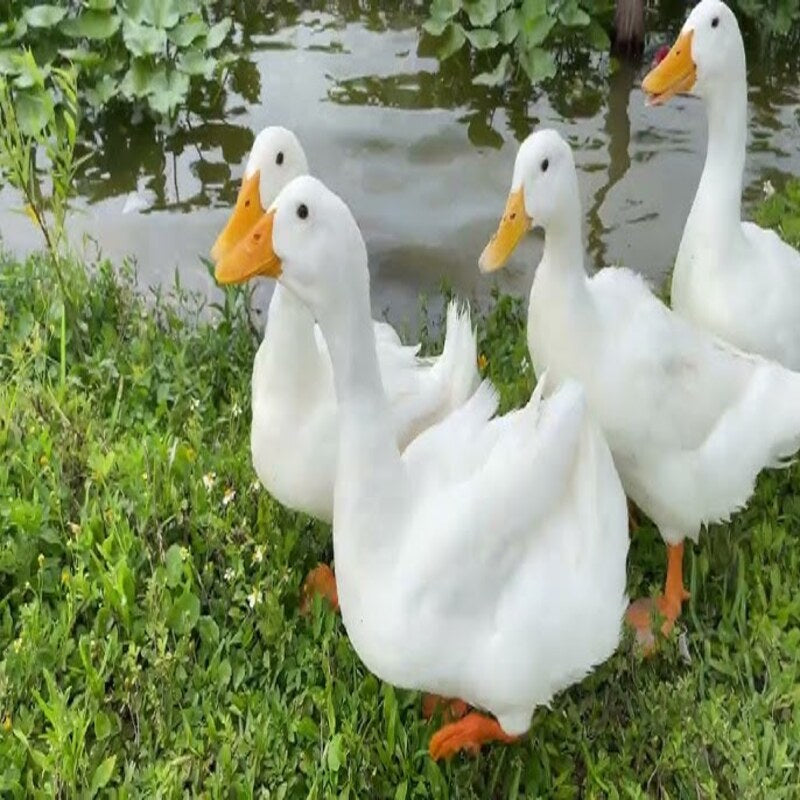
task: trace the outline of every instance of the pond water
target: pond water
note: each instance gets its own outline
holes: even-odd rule
[[[193,93],[190,112],[168,131],[120,110],[106,113],[91,130],[93,156],[80,179],[78,210],[70,219],[72,240],[115,259],[131,255],[137,262],[141,286],[172,283],[177,269],[183,285],[211,294],[217,290],[201,262],[231,209],[254,133],[269,123],[294,128],[308,153],[312,170],[349,202],[363,230],[370,251],[374,308],[394,321],[414,318],[420,293],[435,293],[444,279],[461,295],[483,302],[494,284],[513,292],[527,292],[541,244],[534,235],[519,250],[510,268],[489,279],[478,274],[477,259],[503,208],[518,142],[537,125],[557,127],[576,149],[586,221],[584,228],[589,265],[620,263],[641,270],[656,288],[663,284],[671,266],[700,173],[705,149],[705,118],[699,100],[686,97],[659,109],[647,108],[638,85],[648,66],[616,65],[606,56],[564,52],[558,79],[545,90],[516,87],[500,91],[472,86],[471,75],[480,70],[464,53],[440,65],[418,31],[425,13],[418,2],[339,2],[285,3],[235,3],[237,50],[242,54],[223,90],[204,86]],[[797,53],[756,52],[749,41],[750,131],[746,198],[756,201],[767,178],[777,185],[787,174],[800,174],[800,88]],[[15,209],[19,200],[7,189],[0,191],[0,229],[6,246],[18,253],[39,245],[36,232]],[[648,18],[648,49],[672,40],[687,11],[674,1],[669,9]],[[257,295],[263,305],[269,288]]]

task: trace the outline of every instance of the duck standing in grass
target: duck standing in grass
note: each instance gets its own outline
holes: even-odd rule
[[[439,730],[430,741],[430,754],[436,759],[495,740],[508,742],[527,731],[534,707],[548,703],[555,693],[582,678],[617,648],[625,606],[625,567],[628,544],[625,499],[608,447],[586,413],[582,388],[568,381],[543,400],[541,383],[525,407],[496,418],[497,396],[490,383],[483,383],[468,402],[416,437],[404,451],[399,448],[389,399],[383,385],[370,306],[366,247],[356,223],[344,202],[312,177],[300,177],[290,183],[247,237],[216,264],[217,280],[228,284],[259,273],[275,278],[316,320],[328,345],[338,406],[338,459],[334,497],[333,538],[341,616],[356,652],[375,675],[395,685],[463,699],[495,716],[473,712]]]
[[[337,407],[328,349],[307,307],[278,283],[271,299],[263,341],[255,356],[252,379],[251,453],[257,476],[268,491],[285,506],[328,522],[332,520],[337,444]],[[396,438],[401,450],[423,430],[466,402],[479,383],[476,341],[468,310],[459,310],[454,302],[448,307],[446,337],[441,356],[433,358],[418,358],[419,346],[404,346],[392,326],[373,320],[382,383],[386,389]],[[282,127],[267,127],[257,136],[250,154],[234,212],[212,248],[212,259],[219,261],[244,239],[284,186],[294,178],[308,173],[307,158],[295,134]],[[336,607],[338,600],[333,572],[323,564],[310,573],[303,593],[320,592]]]
[[[545,248],[531,289],[527,334],[532,361],[538,375],[545,370],[557,381],[573,377],[584,385],[589,408],[605,434],[628,496],[655,522],[669,550],[665,592],[655,602],[664,620],[662,632],[669,632],[687,596],[682,577],[683,538],[697,539],[701,525],[727,518],[748,501],[761,468],[783,463],[800,446],[800,375],[772,362],[736,351],[669,310],[652,294],[639,274],[623,268],[604,269],[591,278],[584,272],[580,202],[577,175],[570,147],[555,131],[543,130],[530,135],[517,154],[509,200],[498,229],[479,259],[485,273],[500,268],[533,224],[545,229]],[[652,603],[640,600],[628,612],[643,645],[652,646]]]
[[[800,370],[800,253],[782,241],[775,232],[741,220],[741,199],[747,136],[747,89],[744,45],[735,15],[721,0],[702,0],[693,10],[668,55],[646,76],[642,86],[654,104],[662,104],[680,92],[692,92],[700,96],[706,105],[708,120],[708,141],[706,159],[699,185],[683,234],[672,277],[671,304],[676,312],[739,348],[775,360],[794,370]]]

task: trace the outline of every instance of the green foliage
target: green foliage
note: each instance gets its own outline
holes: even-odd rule
[[[218,53],[232,26],[229,16],[214,25],[210,20],[211,0],[84,0],[81,4],[60,0],[55,4],[32,5],[11,1],[11,18],[0,26],[0,72],[40,104],[47,103],[40,88],[30,85],[29,70],[21,48],[31,48],[42,72],[46,75],[55,67],[73,63],[79,72],[83,98],[94,108],[100,108],[116,97],[144,105],[160,116],[169,117],[185,102],[193,77],[210,78],[220,65]]]
[[[340,620],[318,600],[308,618],[298,613],[300,584],[308,569],[332,556],[328,527],[283,509],[256,485],[249,454],[249,379],[256,344],[246,321],[246,296],[230,292],[214,318],[188,297],[139,298],[126,270],[120,276],[107,264],[64,267],[66,278],[83,299],[68,327],[69,368],[66,392],[53,391],[58,378],[58,317],[52,310],[53,278],[47,262],[0,263],[0,664],[0,796],[15,798],[87,797],[482,798],[797,797],[800,790],[800,620],[798,527],[800,523],[800,471],[763,475],[754,502],[729,525],[715,527],[686,558],[691,598],[675,635],[650,662],[632,655],[629,640],[607,664],[534,715],[531,732],[516,746],[486,748],[480,756],[435,765],[425,751],[434,724],[421,720],[419,695],[382,684],[366,672],[351,648]],[[498,296],[487,318],[479,323],[483,371],[498,383],[505,408],[526,400],[534,380],[526,362],[524,301]],[[664,546],[646,523],[631,542],[630,593],[653,592],[664,578]]]
[[[785,187],[780,191],[771,194],[760,207],[756,219],[760,225],[777,229],[784,239],[795,247],[800,247],[800,179],[795,178],[788,181]]]
[[[773,36],[785,37],[793,33],[796,41],[800,27],[798,23],[800,19],[800,0],[734,0],[732,6],[739,13],[747,17],[756,24],[761,35],[766,37]]]
[[[439,39],[437,54],[443,60],[459,52],[467,41],[474,51],[491,51],[500,54],[494,59],[492,68],[477,75],[474,80],[477,85],[498,86],[511,79],[515,63],[533,84],[555,76],[557,69],[556,49],[562,42],[578,40],[596,49],[607,50],[610,42],[603,23],[610,10],[610,5],[589,0],[432,0],[429,19],[423,25],[424,30]]]

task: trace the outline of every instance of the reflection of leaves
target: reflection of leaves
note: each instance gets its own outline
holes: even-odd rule
[[[520,64],[532,83],[536,83],[545,79],[552,78],[556,73],[556,64],[552,53],[539,47],[534,47],[524,51],[520,54]]]
[[[493,86],[497,86],[503,84],[507,80],[510,68],[510,55],[507,53],[503,53],[495,69],[491,71],[482,73],[475,77],[473,81],[476,85]]]
[[[457,24],[449,24],[446,29],[442,41],[437,49],[437,53],[440,59],[445,60],[461,49],[465,42],[466,38],[463,28]]]

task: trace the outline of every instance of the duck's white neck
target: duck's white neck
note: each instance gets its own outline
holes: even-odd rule
[[[708,123],[708,142],[706,160],[693,206],[687,224],[700,223],[708,234],[709,225],[715,227],[714,233],[722,236],[731,235],[737,230],[741,220],[741,198],[745,159],[747,132],[747,91],[743,52],[738,68],[731,71],[726,80],[718,83],[705,95]]]
[[[368,277],[364,266],[363,275],[358,270],[354,280],[340,280],[337,298],[333,298],[318,311],[318,321],[330,352],[338,407],[339,427],[339,450],[334,503],[334,524],[336,544],[340,543],[342,533],[346,536],[349,525],[339,525],[337,521],[351,519],[355,509],[360,520],[368,519],[372,514],[377,521],[393,510],[396,498],[404,483],[404,472],[393,427],[389,404],[382,384],[371,315]],[[375,542],[380,542],[382,525],[375,525],[370,530]]]
[[[314,331],[314,318],[309,310],[292,292],[277,283],[270,302],[265,332],[265,340],[268,345],[266,355],[268,366],[267,378],[270,383],[269,390],[293,391],[302,392],[310,389],[309,381],[319,376],[318,364],[319,354]]]

